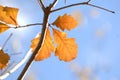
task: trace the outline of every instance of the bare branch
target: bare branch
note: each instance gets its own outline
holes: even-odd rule
[[[54,1],[50,6],[51,9],[54,7],[58,0],[54,0]]]
[[[55,12],[60,10],[72,7],[82,5],[86,5],[98,8],[112,13],[116,13],[115,12],[105,8],[98,6],[90,4],[88,3],[92,0],[87,0],[89,1],[85,2],[73,4],[59,8],[51,11],[51,12]]]
[[[24,78],[25,74],[29,68],[35,57],[39,50],[41,50],[42,45],[43,45],[46,34],[46,31],[48,26],[48,22],[50,14],[51,13],[44,13],[43,25],[41,26],[43,26],[42,29],[41,36],[40,36],[38,44],[36,48],[31,56],[25,66],[18,78],[17,80],[22,80]],[[51,9],[50,8],[50,10],[51,10]],[[49,11],[48,10],[48,12],[49,12]]]
[[[92,0],[88,0],[87,3],[88,3]]]
[[[13,35],[12,32],[4,43],[2,47],[3,50],[8,41],[11,37]]]
[[[45,7],[42,1],[43,0],[38,0],[38,2],[44,12],[45,12]]]
[[[29,24],[21,26],[20,25],[15,27],[9,26],[10,29],[11,28],[16,28],[14,29],[20,28],[31,27],[32,26],[43,25],[42,23],[32,23],[34,24]],[[0,27],[1,28],[8,28],[8,27]]]
[[[11,27],[14,28],[21,28],[28,27],[32,26],[43,25],[42,23],[35,23],[31,24],[28,24],[23,26]]]
[[[87,5],[98,8],[109,12],[114,13],[115,13],[115,12],[105,8],[98,6],[91,4],[88,3]]]

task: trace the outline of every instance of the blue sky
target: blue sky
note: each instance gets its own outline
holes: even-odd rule
[[[66,13],[71,14],[75,12],[76,11],[81,13],[83,18],[83,20],[82,18],[83,24],[78,26],[77,28],[69,32],[67,31],[69,37],[73,37],[76,38],[76,41],[79,47],[78,53],[78,57],[74,60],[68,63],[59,60],[58,57],[54,56],[54,52],[51,56],[51,57],[43,61],[37,62],[33,62],[30,69],[29,68],[29,72],[33,72],[35,76],[35,80],[78,80],[78,76],[75,76],[76,72],[73,72],[70,67],[71,64],[77,63],[80,67],[80,68],[84,68],[88,67],[92,70],[91,74],[96,76],[101,80],[120,80],[120,63],[119,65],[120,57],[119,59],[120,53],[120,47],[119,49],[120,41],[120,29],[119,25],[120,13],[120,4],[119,6],[120,1],[118,0],[110,0],[112,1],[106,0],[91,0],[91,3],[112,10],[116,12],[115,14],[110,13],[106,11],[98,9],[88,6],[78,6],[63,10],[51,14],[50,21],[51,24],[59,15],[63,15]],[[37,33],[41,31],[41,26],[36,26],[32,27],[20,29],[14,30],[16,29],[11,29],[7,31],[2,34],[0,34],[0,45],[2,45],[7,37],[12,31],[13,35],[12,37],[9,41],[5,48],[8,51],[5,51],[11,54],[17,52],[21,52],[21,54],[12,56],[11,58],[11,62],[15,60],[15,64],[20,61],[29,49],[31,44],[32,43],[30,41],[34,38]],[[19,8],[18,21],[19,25],[24,25],[32,23],[42,22],[43,17],[43,13],[39,5],[36,0],[0,0],[0,4],[6,6],[16,7]],[[67,0],[67,4],[64,4],[64,0],[59,0],[59,1],[55,8],[58,8],[67,5],[75,3],[80,2],[79,0]],[[16,80],[22,70],[24,65],[22,67],[12,74],[6,79],[4,80]],[[44,2],[47,6],[52,0],[44,0]],[[17,45],[17,48],[13,47]],[[83,1],[85,0],[81,0],[81,2]]]

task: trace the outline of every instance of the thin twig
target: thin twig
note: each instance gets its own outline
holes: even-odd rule
[[[4,43],[2,47],[3,50],[8,41],[11,37],[13,34],[11,33]]]
[[[55,6],[58,0],[54,0],[54,1],[50,6],[51,9]]]
[[[109,12],[114,13],[115,13],[115,12],[105,8],[98,6],[91,4],[88,3],[87,5],[98,8]]]
[[[45,11],[45,7],[42,1],[43,0],[38,0],[38,2],[43,11],[44,13]]]
[[[91,4],[88,3],[92,0],[87,0],[89,1],[85,2],[73,4],[59,8],[51,11],[51,12],[55,12],[60,10],[72,7],[82,5],[86,5],[98,8],[112,13],[116,13],[115,12],[105,8]]]
[[[36,23],[32,24],[29,24],[21,26],[14,27],[17,28],[21,28],[33,26],[42,25],[42,23]],[[13,27],[12,26],[12,28],[13,28]]]
[[[9,26],[10,29],[11,28],[16,28],[14,29],[21,28],[22,28],[34,26],[42,25],[42,23],[32,23],[34,24],[29,24],[21,26],[20,25],[15,27]],[[1,28],[8,28],[8,27],[0,27]]]
[[[88,3],[92,0],[88,0],[87,3]]]

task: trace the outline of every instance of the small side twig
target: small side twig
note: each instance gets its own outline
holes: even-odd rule
[[[87,3],[88,3],[92,0],[88,0]]]
[[[34,24],[29,24],[21,26],[21,25],[15,27],[9,26],[10,29],[11,28],[15,28],[13,29],[22,28],[34,26],[42,25],[42,23],[32,23]],[[8,28],[8,27],[0,27],[1,28]]]
[[[3,50],[8,41],[11,37],[13,34],[11,33],[4,43],[2,47]]]
[[[91,4],[88,3],[87,5],[98,8],[109,12],[114,13],[115,13],[115,12],[105,8],[98,6]]]
[[[38,0],[38,2],[43,11],[45,12],[45,7],[42,1],[43,0]]]
[[[54,1],[50,6],[51,9],[55,6],[58,0],[54,0]]]
[[[11,28],[21,28],[33,26],[42,25],[42,23],[32,23],[34,24],[29,24],[21,26],[13,27]]]
[[[51,12],[55,12],[61,10],[72,7],[76,6],[85,5],[86,5],[98,8],[112,13],[116,13],[115,12],[105,8],[91,4],[90,3],[91,0],[87,0],[89,1],[79,3],[73,4],[59,8],[51,11]]]

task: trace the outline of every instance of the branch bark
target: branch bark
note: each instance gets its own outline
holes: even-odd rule
[[[39,42],[35,50],[30,58],[26,64],[23,70],[19,76],[17,80],[22,80],[25,75],[26,72],[30,66],[30,65],[34,59],[36,55],[41,48],[42,44],[43,46],[45,36],[46,34],[46,29],[48,26],[48,24],[49,14],[44,14],[43,24],[40,40],[39,38]]]
[[[45,11],[45,6],[43,4],[42,0],[38,0],[38,2],[43,11],[44,13]]]
[[[50,4],[50,6],[43,9],[44,5],[42,4],[41,0],[39,0],[42,5],[41,6],[44,12],[44,15],[42,28],[41,35],[37,46],[35,50],[29,59],[25,66],[23,70],[19,76],[17,80],[22,80],[24,77],[26,72],[30,66],[34,59],[39,50],[41,50],[42,45],[43,45],[46,34],[47,27],[50,25],[48,23],[50,14],[53,7],[57,2],[59,0],[54,0],[53,4],[52,2],[52,7]]]

